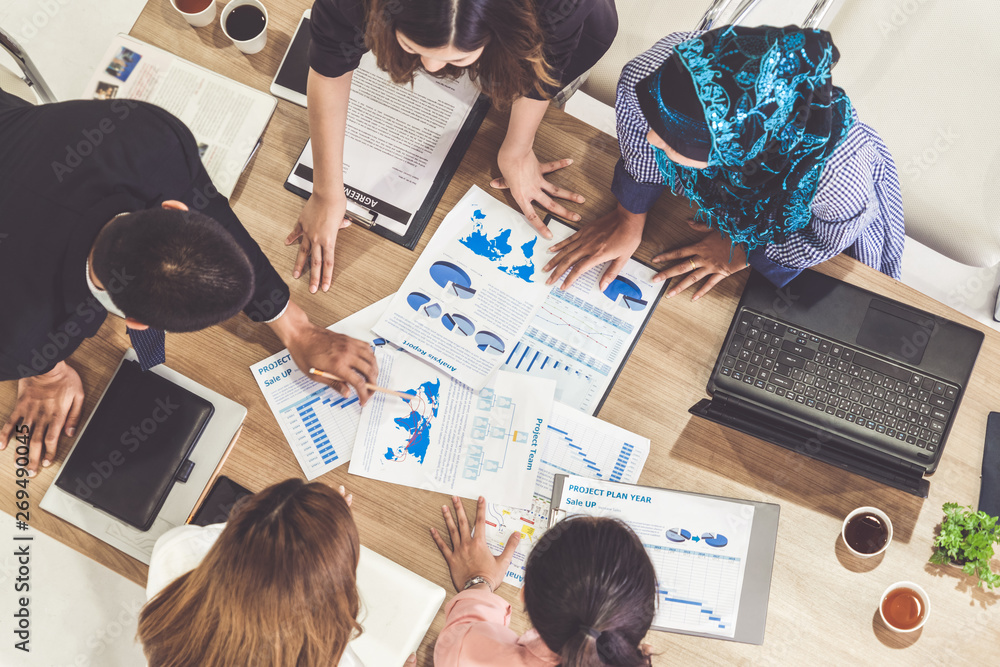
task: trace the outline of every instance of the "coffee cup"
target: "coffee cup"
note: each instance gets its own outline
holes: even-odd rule
[[[930,608],[929,599],[924,589],[913,582],[902,581],[890,585],[882,595],[879,605],[879,613],[883,622],[890,630],[900,633],[906,633],[916,631],[924,625],[929,614]]]
[[[212,23],[216,16],[216,4],[215,0],[170,0],[171,5],[192,27],[203,27]]]
[[[231,0],[224,8],[221,15],[221,23],[223,31],[233,42],[236,47],[245,54],[255,54],[261,51],[266,46],[268,17],[267,10],[259,0]]]
[[[841,535],[848,550],[857,557],[867,558],[882,554],[888,547],[893,537],[893,529],[891,521],[886,513],[877,508],[868,506],[857,508],[847,515],[843,522]]]

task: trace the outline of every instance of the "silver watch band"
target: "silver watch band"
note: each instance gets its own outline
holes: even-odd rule
[[[469,579],[464,585],[462,589],[463,591],[468,589],[473,586],[480,584],[486,584],[490,589],[492,593],[493,589],[492,584],[484,577],[482,576],[476,576]]]

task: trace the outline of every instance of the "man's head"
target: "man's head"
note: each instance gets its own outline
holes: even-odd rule
[[[91,266],[93,273],[108,292],[114,304],[132,321],[166,331],[183,332],[200,330],[230,318],[242,309],[250,299],[254,288],[254,271],[249,259],[233,238],[218,222],[200,213],[190,211],[180,202],[166,202],[163,207],[122,215],[109,222],[100,232],[92,247]]]

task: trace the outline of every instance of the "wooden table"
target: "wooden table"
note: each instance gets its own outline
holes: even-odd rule
[[[925,501],[688,415],[687,409],[701,398],[747,275],[729,278],[695,304],[688,294],[662,301],[600,413],[601,418],[652,439],[652,449],[640,483],[781,504],[781,514],[764,645],[754,646],[666,633],[652,633],[649,639],[660,655],[655,664],[811,663],[928,664],[990,663],[1000,647],[1000,595],[980,591],[955,568],[927,565],[943,502],[977,503],[984,428],[1000,378],[1000,334],[843,255],[818,270],[986,331],[986,339],[943,458]],[[414,253],[354,226],[339,234],[334,285],[329,293],[309,295],[307,279],[290,280],[296,248],[282,244],[304,202],[281,187],[308,134],[306,110],[280,100],[262,147],[232,198],[234,209],[290,286],[293,297],[316,322],[326,326],[395,291],[444,216],[473,183],[485,188],[497,172],[495,157],[507,124],[504,113],[490,112]],[[247,367],[282,348],[269,329],[240,316],[206,331],[168,336],[168,365],[248,407],[243,433],[222,472],[253,490],[302,473]],[[442,495],[350,476],[343,465],[320,479],[327,484],[347,486],[354,494],[354,512],[364,544],[445,587],[452,594],[447,568],[428,534],[429,526],[440,526]],[[163,0],[150,1],[131,34],[263,91],[267,90],[307,0],[269,2],[270,22],[267,48],[260,54],[245,57],[230,44],[218,24],[194,30]],[[609,185],[617,153],[617,141],[557,110],[548,111],[535,147],[541,160],[573,157],[576,164],[553,177],[558,183],[585,195],[588,203],[575,208],[589,220],[614,207]],[[121,320],[110,316],[97,336],[85,342],[71,359],[87,390],[86,418],[128,344]],[[838,539],[842,519],[853,507],[872,504],[889,512],[895,527],[894,541],[884,556],[863,561],[850,556]],[[876,605],[885,586],[899,580],[914,580],[927,590],[932,602],[929,623],[918,633],[897,636],[880,626]],[[35,509],[31,525],[143,585],[147,567],[55,517]],[[654,209],[638,259],[687,240],[688,203],[666,195]],[[14,447],[0,454],[4,512],[13,510]],[[55,464],[30,482],[34,507],[54,477],[70,443],[64,438]],[[522,633],[529,625],[514,588],[504,585],[497,591],[514,605],[512,628]],[[420,665],[432,665],[432,643],[444,621],[440,612],[420,651]],[[15,382],[0,384],[0,414],[8,415],[15,401]],[[648,388],[663,388],[670,401],[658,410],[649,409]]]

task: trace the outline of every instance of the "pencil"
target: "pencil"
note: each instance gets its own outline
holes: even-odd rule
[[[415,394],[400,392],[382,387],[366,382],[365,387],[373,391],[378,391],[399,397],[408,400],[415,398]],[[341,378],[333,374],[314,368],[310,368],[309,373],[313,375],[340,382],[346,382]]]

